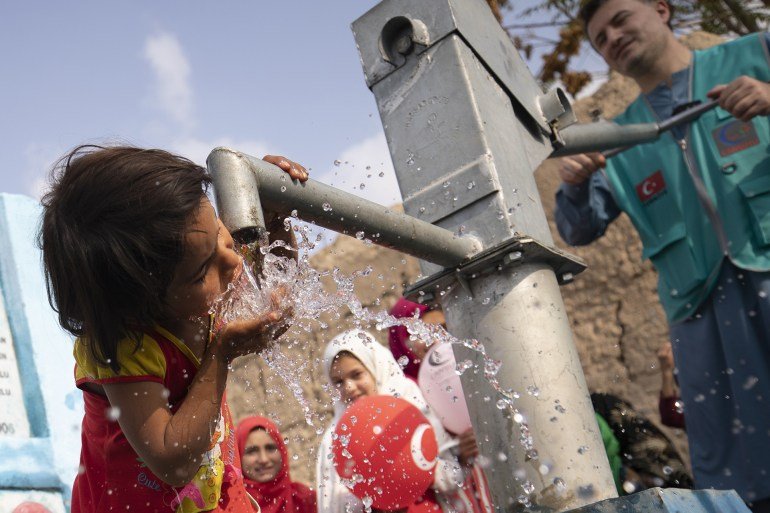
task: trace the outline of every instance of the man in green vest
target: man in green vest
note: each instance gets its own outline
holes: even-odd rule
[[[770,247],[770,67],[767,34],[754,34],[702,51],[692,52],[678,41],[669,27],[671,8],[665,0],[585,0],[580,12],[589,40],[611,68],[635,80],[643,92],[616,120],[620,124],[650,122],[668,118],[678,109],[709,98],[719,99],[719,107],[652,143],[636,146],[606,161],[599,153],[559,158],[559,171],[563,182],[557,194],[556,221],[561,236],[570,244],[582,246],[598,238],[621,212],[627,212],[644,245],[643,256],[651,260],[659,273],[658,293],[668,319],[682,396],[696,487],[736,490],[757,511],[770,511]]]

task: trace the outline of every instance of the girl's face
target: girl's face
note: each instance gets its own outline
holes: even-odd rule
[[[270,435],[263,429],[258,428],[251,431],[246,441],[241,461],[243,473],[250,479],[262,483],[272,481],[281,469],[282,465],[282,456],[276,443]]]
[[[349,404],[361,397],[368,396],[372,396],[377,394],[376,382],[374,377],[358,359],[350,355],[342,354],[335,358],[330,370],[330,380],[332,384],[340,393],[342,401]]]
[[[233,279],[237,270],[242,263],[240,257],[234,250],[234,242],[229,232],[217,217],[212,205],[207,198],[202,198],[200,207],[188,225],[183,258],[177,267],[167,293],[168,310],[167,317],[178,320],[184,320],[194,317],[205,316],[216,298],[226,291],[227,286]]]

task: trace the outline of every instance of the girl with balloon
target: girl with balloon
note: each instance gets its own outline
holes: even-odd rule
[[[325,349],[323,362],[325,372],[337,394],[334,406],[334,417],[322,440],[317,463],[317,500],[319,513],[357,513],[372,510],[436,513],[456,511],[446,499],[458,491],[466,476],[453,453],[442,450],[454,444],[436,416],[429,408],[416,383],[405,375],[389,351],[363,330],[351,330],[335,337]],[[416,483],[424,483],[424,487],[416,487]]]
[[[480,462],[478,449],[463,392],[452,348],[445,338],[446,320],[441,309],[413,302],[401,297],[389,312],[395,319],[416,319],[430,329],[420,331],[427,331],[431,335],[418,337],[409,332],[406,322],[389,327],[389,348],[407,376],[416,382],[431,409],[435,412],[444,427],[457,443],[458,458],[466,473],[467,477],[460,490],[455,496],[454,503],[459,505],[458,511],[473,513],[490,513],[494,511],[485,473]]]

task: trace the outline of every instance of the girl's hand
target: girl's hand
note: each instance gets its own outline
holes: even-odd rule
[[[472,427],[459,435],[459,460],[462,465],[468,467],[472,466],[474,461],[478,456],[479,452],[474,432],[473,433]]]
[[[270,234],[270,243],[274,242],[278,240],[282,240],[289,246],[286,248],[278,248],[273,252],[279,256],[291,259],[297,259],[297,242],[293,231],[286,231],[284,227],[283,219],[276,217],[267,220],[267,229]],[[309,174],[305,167],[300,164],[282,156],[270,155],[264,155],[263,160],[277,166],[287,173],[291,178],[303,182],[308,180]]]
[[[228,323],[215,334],[216,350],[221,352],[228,364],[237,357],[253,353],[258,353],[267,348],[269,344],[278,338],[290,328],[289,320],[293,312],[288,296],[288,288],[282,287],[271,292],[271,310],[255,318],[239,319]]]
[[[308,171],[300,164],[290,160],[283,156],[269,155],[264,155],[263,160],[277,166],[287,173],[292,179],[296,179],[304,183],[309,177]]]

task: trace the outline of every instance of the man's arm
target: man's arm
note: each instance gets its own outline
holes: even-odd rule
[[[559,233],[564,241],[571,245],[587,245],[602,236],[611,222],[621,213],[614,199],[604,174],[596,172],[605,164],[604,158],[598,154],[576,155],[559,159],[559,172],[563,181],[556,195],[555,219]]]

